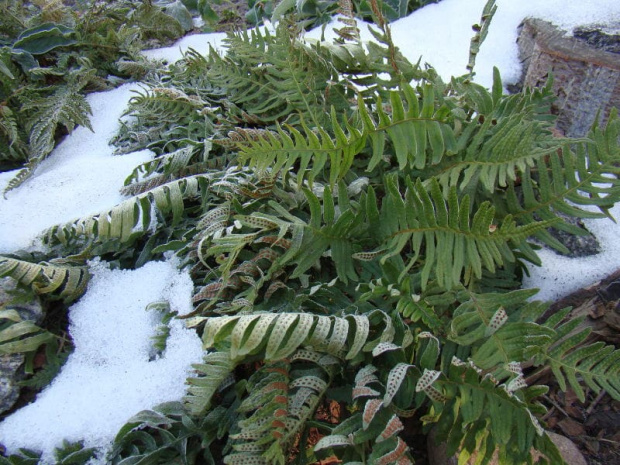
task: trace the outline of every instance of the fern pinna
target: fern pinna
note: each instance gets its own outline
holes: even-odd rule
[[[605,127],[594,127],[586,138],[566,139],[553,136],[550,86],[505,96],[498,71],[491,91],[473,83],[471,73],[444,83],[433,69],[407,63],[390,39],[388,23],[381,20],[373,42],[364,45],[348,28],[336,44],[307,43],[283,22],[274,34],[260,30],[230,35],[224,56],[210,49],[205,58],[191,50],[132,100],[133,123],[124,127],[116,141],[122,148],[151,147],[158,155],[131,173],[122,192],[131,197],[113,209],[49,229],[43,237],[53,254],[69,255],[77,249],[134,267],[173,251],[195,280],[194,312],[184,318],[204,338],[204,360],[195,366],[183,404],[166,405],[135,415],[120,432],[109,458],[112,464],[142,460],[245,464],[313,463],[333,455],[344,463],[414,464],[415,448],[405,426],[414,423],[437,434],[463,462],[487,463],[497,450],[501,463],[562,463],[557,450],[546,434],[540,398],[547,388],[526,381],[539,370],[552,370],[562,389],[572,388],[583,399],[583,386],[620,398],[619,351],[610,345],[584,343],[587,335],[564,310],[543,321],[547,304],[532,300],[537,291],[519,289],[525,262],[539,263],[536,241],[563,251],[563,247],[549,232],[550,225],[576,235],[584,232],[562,217],[604,217],[620,195],[618,138],[620,122],[613,111]],[[341,407],[334,422],[326,421],[320,411],[333,403]],[[533,447],[541,453],[537,460],[529,453]],[[484,15],[493,11],[491,0]]]

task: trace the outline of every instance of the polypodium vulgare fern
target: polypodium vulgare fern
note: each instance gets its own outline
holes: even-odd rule
[[[504,96],[498,71],[491,91],[473,83],[471,73],[444,83],[433,70],[406,62],[391,40],[387,23],[381,19],[374,43],[362,44],[350,33],[346,43],[308,43],[281,25],[275,34],[259,31],[231,35],[224,57],[211,49],[205,58],[192,51],[149,84],[149,90],[135,98],[130,111],[135,120],[117,141],[132,147],[152,147],[159,155],[130,174],[123,193],[134,196],[109,211],[50,229],[44,239],[53,252],[70,253],[83,246],[116,257],[125,266],[136,266],[174,251],[194,278],[194,311],[186,320],[203,338],[205,355],[190,377],[184,405],[145,412],[132,419],[119,435],[110,460],[191,460],[200,455],[209,463],[312,463],[333,454],[344,463],[411,464],[415,456],[405,423],[414,422],[427,430],[433,426],[465,463],[476,450],[479,464],[489,460],[496,450],[502,463],[532,463],[531,447],[543,453],[539,463],[562,463],[546,434],[540,398],[547,388],[531,381],[538,370],[551,370],[562,389],[573,389],[584,399],[583,385],[619,397],[618,353],[612,346],[583,344],[586,336],[564,310],[541,322],[548,305],[533,300],[536,291],[519,289],[525,261],[539,263],[533,238],[562,249],[548,231],[550,225],[577,234],[581,229],[564,224],[559,213],[577,217],[604,217],[620,195],[618,134],[620,123],[613,111],[605,128],[596,127],[582,140],[553,137],[549,87]],[[324,406],[340,408],[327,422]]]
[[[34,263],[10,256],[0,256],[0,277],[9,276],[22,285],[31,287],[36,294],[53,294],[58,297],[70,301],[79,298],[86,288],[90,275],[86,267],[72,265],[68,263],[52,263],[48,262]]]

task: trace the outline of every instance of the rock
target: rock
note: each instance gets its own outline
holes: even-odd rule
[[[605,122],[612,107],[620,107],[620,54],[609,51],[609,47],[614,46],[614,37],[602,39],[602,33],[597,35],[598,40],[588,41],[569,36],[548,22],[536,19],[528,18],[523,23],[518,40],[520,56],[524,69],[523,85],[530,88],[545,84],[550,70],[554,76],[553,91],[558,96],[554,109],[558,115],[557,125],[568,137],[582,137],[587,133],[600,109],[601,113],[600,123]]]
[[[0,414],[10,409],[14,404],[19,396],[20,388],[17,383],[23,378],[23,373],[20,369],[26,357],[22,354],[0,355]]]
[[[23,371],[22,367],[25,358],[23,354],[4,354],[0,356],[0,414],[8,410],[12,407],[19,396],[19,388],[18,383],[23,377]],[[0,280],[0,310],[9,308],[17,311],[20,316],[23,320],[31,320],[39,323],[44,318],[44,313],[40,301],[36,297],[27,302],[18,301],[14,304],[10,304],[16,292],[16,282],[10,278],[5,278]]]
[[[578,27],[573,32],[573,36],[578,39],[584,41],[591,46],[608,52],[620,54],[620,34],[616,33],[608,33],[600,28],[596,27]]]
[[[588,465],[582,454],[575,444],[568,438],[552,432],[547,432],[550,438],[555,444],[567,465]],[[458,465],[458,454],[451,457],[447,457],[446,452],[446,447],[445,443],[436,444],[435,432],[433,429],[427,438],[428,457],[429,465]],[[488,465],[500,465],[496,453]],[[476,456],[475,453],[466,465],[474,463]],[[534,459],[541,457],[534,451],[531,452]]]
[[[576,445],[568,438],[552,432],[547,433],[556,446],[567,465],[588,465],[583,455]]]

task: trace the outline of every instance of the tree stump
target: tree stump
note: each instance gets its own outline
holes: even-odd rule
[[[550,23],[537,19],[528,18],[524,21],[518,40],[520,55],[524,71],[523,85],[531,88],[545,84],[551,71],[553,78],[553,91],[558,96],[554,110],[558,115],[557,127],[568,137],[581,137],[587,134],[600,110],[600,123],[605,122],[612,107],[620,108],[620,54],[615,52],[615,46],[606,46],[606,42],[620,41],[620,36],[602,34],[611,40],[594,42],[569,36]]]

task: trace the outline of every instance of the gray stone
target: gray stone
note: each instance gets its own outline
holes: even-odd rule
[[[20,390],[18,383],[23,377],[23,371],[21,368],[25,358],[23,354],[5,354],[0,356],[0,414],[10,409],[14,404],[19,396]]]
[[[4,354],[0,356],[0,413],[7,411],[12,407],[19,396],[20,388],[18,384],[24,375],[22,367],[25,358],[23,354]],[[13,304],[16,287],[15,281],[10,278],[0,279],[0,309],[9,309],[16,310],[23,320],[30,320],[36,323],[40,323],[44,317],[44,313],[40,301],[36,297],[27,302],[23,302],[19,299]]]
[[[535,87],[545,84],[550,70],[554,77],[553,90],[558,97],[555,106],[558,116],[557,126],[567,137],[581,137],[587,134],[600,110],[600,124],[605,122],[612,107],[620,107],[620,54],[609,51],[607,46],[598,48],[585,41],[568,35],[551,24],[541,20],[529,18],[524,21],[518,40],[520,56],[524,69],[523,83],[525,87]],[[608,38],[607,42],[613,42],[613,38]],[[602,40],[599,33],[598,42]]]
[[[590,256],[595,255],[601,252],[601,247],[596,237],[586,229],[580,219],[573,217],[569,217],[560,213],[556,212],[565,222],[579,227],[585,230],[585,235],[577,235],[571,234],[565,231],[554,228],[550,228],[550,234],[556,238],[560,242],[569,250],[568,256],[574,258]]]

